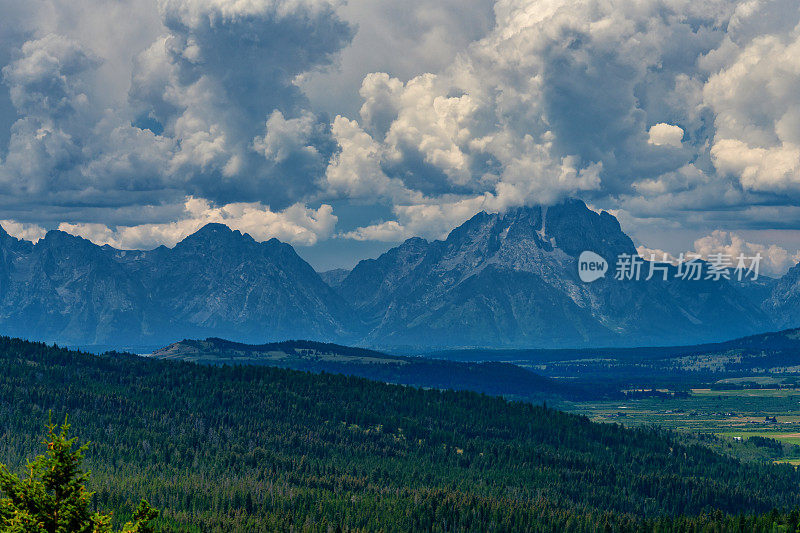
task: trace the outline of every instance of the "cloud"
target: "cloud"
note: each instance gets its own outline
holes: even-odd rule
[[[281,111],[274,110],[267,120],[265,126],[266,134],[262,137],[256,137],[253,142],[253,148],[267,159],[280,163],[284,162],[295,154],[301,154],[305,157],[317,160],[320,156],[319,151],[312,145],[312,138],[318,125],[313,115],[308,112],[303,113],[300,117],[292,119],[286,119]]]
[[[142,12],[160,14],[155,24],[147,14],[128,26],[119,20],[122,6],[115,13],[97,1],[97,10],[124,26],[117,44],[82,20],[65,17],[61,24],[52,24],[44,7],[18,17],[31,25],[1,73],[16,115],[0,169],[0,204],[16,204],[22,198],[31,210],[48,206],[82,205],[149,206],[178,201],[188,194],[222,204],[256,200],[281,208],[310,199],[335,147],[326,120],[305,108],[306,100],[292,80],[303,71],[327,64],[352,36],[352,30],[335,13],[336,5],[326,1],[255,0],[250,2],[167,0],[159,2],[132,2],[126,6],[135,18]],[[92,2],[82,0],[75,9],[90,20]],[[142,19],[151,23],[150,31],[131,31]],[[46,2],[57,14],[67,8],[59,1]]]
[[[800,25],[800,9],[797,4],[777,1],[745,3],[738,8],[732,22],[733,26],[726,48],[728,61],[708,79],[703,91],[704,102],[714,113],[715,135],[710,149],[715,167],[722,173],[737,178],[745,190],[768,192],[789,192],[795,194],[800,191],[800,103]]]
[[[9,234],[17,238],[33,242],[36,242],[45,236],[46,230],[42,227],[36,224],[22,223],[12,220],[0,220],[0,226]]]
[[[312,195],[334,147],[327,133],[328,125],[306,108],[306,100],[294,82],[296,76],[308,70],[330,63],[333,57],[351,38],[352,30],[335,13],[335,5],[322,0],[284,2],[269,0],[246,2],[168,0],[160,3],[160,11],[168,33],[138,57],[130,93],[141,114],[146,114],[163,128],[163,135],[179,140],[168,169],[170,175],[185,176],[187,193],[223,203],[255,198],[284,206]]]
[[[452,229],[468,220],[476,213],[482,210],[497,212],[505,209],[502,200],[490,194],[481,196],[462,198],[452,198],[438,201],[424,200],[418,203],[394,206],[393,211],[397,219],[360,227],[352,231],[341,233],[340,237],[358,240],[373,240],[389,242],[397,242],[413,236],[420,236],[432,239],[443,239]]]
[[[399,242],[408,238],[413,235],[396,221],[387,221],[377,224],[358,228],[352,231],[342,233],[338,237],[360,241],[370,241]]]
[[[800,260],[800,249],[792,253],[776,245],[766,245],[748,242],[734,233],[716,230],[709,235],[695,241],[694,246],[696,252],[706,258],[715,253],[727,254],[734,258],[743,255],[749,258],[761,253],[762,259],[761,267],[764,274],[776,276],[783,275],[786,271]]]
[[[683,258],[698,257],[707,260],[715,254],[722,254],[730,259],[732,265],[736,265],[740,256],[745,258],[745,264],[749,266],[751,259],[760,253],[761,259],[759,265],[760,273],[770,276],[779,277],[800,261],[800,249],[793,253],[779,246],[748,242],[738,234],[731,232],[716,230],[710,234],[695,240],[693,249],[683,252]],[[665,261],[677,264],[680,259],[680,254],[674,255],[659,249],[652,249],[645,246],[639,246],[637,250],[640,256],[647,260]]]
[[[383,158],[383,147],[365,132],[356,121],[352,121],[344,117],[336,116],[332,126],[332,134],[339,147],[339,151],[331,158],[325,174],[327,190],[330,194],[351,198],[365,198],[376,197],[395,201],[412,195],[400,179],[391,179],[385,173],[381,165]]]
[[[649,130],[648,135],[648,142],[657,146],[665,145],[670,146],[680,147],[684,133],[683,129],[678,126],[662,123],[653,125]]]
[[[754,147],[736,139],[718,139],[710,150],[716,168],[721,172],[737,176],[744,189],[756,191],[769,191],[776,192],[800,190],[800,146],[792,143],[784,143],[766,148],[762,147]]]
[[[331,236],[337,220],[330,205],[323,204],[316,210],[297,204],[277,212],[257,202],[228,204],[215,208],[203,199],[188,198],[186,202],[184,218],[170,223],[110,227],[100,223],[61,223],[57,229],[87,239],[97,244],[107,244],[120,249],[150,249],[162,244],[172,246],[208,223],[220,223],[249,234],[259,242],[274,238],[296,245],[308,246]]]
[[[343,228],[316,227],[300,215],[279,234],[307,243],[333,233],[352,239],[394,240],[416,235],[437,238],[479,210],[502,211],[514,206],[551,203],[576,195],[602,209],[615,209],[630,223],[709,233],[716,229],[799,228],[800,218],[794,207],[800,197],[800,9],[795,0],[643,0],[494,0],[381,2],[325,0],[132,0],[118,2],[45,0],[25,3],[0,0],[4,18],[0,23],[0,206],[5,218],[45,227],[100,224],[92,234],[119,242],[173,242],[171,225],[193,220],[183,205],[188,196],[215,206],[254,205],[254,213],[314,212],[312,219],[334,220],[307,206],[373,203],[390,216],[374,221],[365,216]],[[123,237],[118,228],[140,228],[141,237]]]
[[[679,262],[679,258],[663,250],[656,248],[651,248],[641,245],[637,247],[638,255],[645,260],[655,262],[664,262],[673,264],[677,264]],[[684,258],[687,258],[686,254],[684,254]]]
[[[437,72],[418,75],[405,82],[384,72],[366,75],[359,92],[363,99],[357,123],[368,137],[361,144],[370,146],[373,175],[401,181],[407,197],[416,194],[415,206],[387,196],[399,218],[395,221],[409,232],[422,212],[451,212],[451,205],[469,205],[477,209],[503,210],[512,206],[555,202],[573,194],[589,199],[623,198],[636,194],[662,196],[685,171],[694,162],[700,175],[706,170],[701,154],[707,152],[705,118],[701,112],[703,83],[707,74],[697,67],[698,58],[715,49],[725,38],[719,24],[734,11],[731,2],[713,2],[700,9],[687,2],[644,1],[635,8],[624,2],[581,2],[564,0],[540,3],[501,0],[495,3],[495,28],[456,56],[452,64]],[[697,185],[683,178],[687,190]],[[461,220],[443,215],[436,220]]]
[[[23,44],[20,58],[2,69],[4,81],[8,84],[12,103],[21,114],[42,118],[57,117],[71,114],[88,103],[85,88],[79,77],[97,67],[100,61],[75,41],[56,35],[49,35],[41,39],[29,41]]]
[[[716,24],[731,4],[717,1],[705,9],[694,8],[687,2],[645,2],[635,9],[623,2],[606,3],[562,1],[535,4],[521,1],[498,1],[495,5],[495,28],[458,55],[451,65],[436,73],[421,74],[405,82],[382,72],[366,75],[361,88],[360,126],[379,144],[380,167],[388,177],[400,179],[408,189],[421,193],[428,199],[454,194],[476,197],[489,194],[499,199],[499,207],[532,203],[550,203],[567,196],[630,192],[633,179],[654,179],[685,166],[694,156],[688,151],[662,151],[659,144],[680,148],[683,128],[671,125],[680,122],[696,129],[703,128],[701,115],[680,96],[689,89],[699,106],[703,74],[696,66],[697,58],[718,46],[724,36]]]
[[[403,2],[376,2],[372,0],[350,0],[338,10],[340,16],[358,30],[350,46],[344,49],[333,67],[313,70],[298,77],[298,84],[308,96],[315,109],[320,109],[333,116],[338,114],[355,119],[362,104],[359,93],[364,78],[373,73],[384,72],[390,77],[407,80],[422,74],[440,72],[450,65],[470,44],[486,35],[494,25],[493,0],[407,0]]]

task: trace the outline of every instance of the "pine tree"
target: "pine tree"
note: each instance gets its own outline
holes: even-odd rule
[[[70,425],[65,421],[59,429],[53,423],[48,423],[48,435],[44,442],[48,451],[27,464],[27,477],[23,479],[9,471],[5,465],[0,464],[0,501],[0,529],[5,533],[112,533],[111,516],[90,511],[91,493],[84,487],[89,479],[89,473],[82,470],[81,466],[88,444],[76,448],[77,437],[69,438]],[[134,520],[123,527],[123,533],[155,533],[153,522],[159,514],[143,499],[133,516]]]

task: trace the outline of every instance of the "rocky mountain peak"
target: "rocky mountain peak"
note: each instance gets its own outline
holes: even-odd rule
[[[615,217],[605,211],[598,213],[590,209],[582,202],[578,200],[572,200],[548,208],[545,217],[545,225],[546,233],[555,239],[556,246],[572,257],[577,257],[583,250],[591,250],[605,256],[609,260],[622,253],[635,254],[636,250],[632,240],[623,232],[619,223]]]
[[[248,234],[244,234],[238,230],[233,230],[224,224],[216,223],[209,223],[202,227],[194,233],[186,237],[175,246],[174,250],[178,252],[197,252],[212,253],[218,251],[232,252],[235,250],[243,251],[256,244],[256,241]]]
[[[450,233],[445,241],[449,247],[467,246],[474,247],[477,242],[482,241],[488,249],[497,250],[504,242],[506,247],[515,244],[539,248],[548,253],[557,247],[569,256],[576,257],[584,250],[591,250],[605,256],[610,260],[622,253],[636,254],[632,240],[623,232],[619,223],[614,216],[604,211],[599,213],[588,208],[584,202],[576,199],[571,199],[551,206],[527,206],[512,208],[503,213],[495,214],[480,212]]]
[[[403,242],[399,247],[411,250],[417,249],[421,249],[425,247],[429,244],[428,241],[420,237],[412,237]]]
[[[69,233],[59,230],[51,230],[46,233],[44,238],[40,242],[48,243],[52,242],[59,243],[63,243],[67,242],[78,243],[83,241],[90,242],[82,237],[73,235]]]
[[[50,254],[56,258],[69,258],[73,260],[77,260],[81,258],[99,258],[105,255],[105,250],[101,247],[96,245],[89,240],[60,230],[51,230],[46,233],[45,237],[39,240],[32,248]]]
[[[0,245],[4,250],[21,252],[26,253],[33,247],[33,242],[22,240],[12,236],[0,225]]]

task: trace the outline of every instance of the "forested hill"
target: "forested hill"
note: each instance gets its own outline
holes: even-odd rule
[[[179,360],[215,365],[265,365],[314,372],[326,372],[363,377],[384,382],[440,389],[467,390],[531,401],[557,398],[580,399],[598,398],[610,392],[603,387],[585,388],[543,377],[519,366],[500,362],[458,362],[419,357],[406,357],[391,355],[367,349],[310,341],[288,341],[258,345],[244,344],[217,338],[209,338],[204,340],[183,340],[156,351],[151,356],[158,359]]]
[[[729,521],[723,513],[761,512],[793,506],[800,501],[800,475],[789,465],[743,464],[699,446],[684,446],[667,434],[651,429],[634,430],[592,423],[588,419],[542,407],[466,392],[446,392],[372,382],[362,378],[307,373],[270,367],[238,366],[215,367],[114,354],[97,356],[0,337],[0,460],[16,469],[38,452],[49,410],[56,421],[68,413],[75,432],[92,443],[88,456],[97,508],[113,510],[118,520],[125,520],[141,496],[163,511],[162,526],[181,531],[353,530],[595,531],[600,530],[667,531]],[[743,523],[746,529],[767,516]]]

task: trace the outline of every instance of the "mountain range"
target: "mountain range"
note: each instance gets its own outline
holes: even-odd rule
[[[441,240],[410,239],[376,258],[360,261],[353,270],[318,273],[287,244],[274,239],[262,243],[220,224],[208,224],[170,249],[164,246],[148,251],[117,250],[54,229],[36,243],[19,240],[0,230],[0,334],[72,345],[164,345],[182,338],[223,337],[242,342],[257,343],[299,338],[399,350],[419,350],[460,347],[562,347],[688,344],[717,341],[768,330],[800,325],[800,266],[795,266],[780,281],[762,277],[757,282],[683,280],[675,277],[619,281],[610,273],[592,283],[583,283],[578,277],[578,255],[587,249],[605,258],[612,269],[619,254],[637,254],[633,243],[610,213],[592,211],[580,200],[570,200],[554,206],[517,208],[502,214],[479,213]]]
[[[59,231],[51,231],[35,244],[15,239],[4,232],[0,238],[0,328],[4,334],[76,345],[163,344],[184,337],[200,337],[223,332],[243,340],[255,341],[298,337],[356,339],[361,330],[361,320],[354,311],[289,245],[274,239],[262,243],[220,224],[209,224],[171,248],[160,247],[150,251],[128,251],[94,245],[90,241]]]

